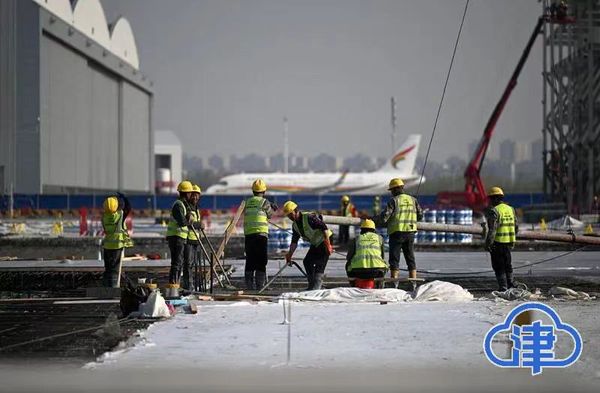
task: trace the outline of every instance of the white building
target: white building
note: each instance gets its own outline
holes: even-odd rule
[[[162,194],[172,194],[177,192],[176,187],[182,180],[182,146],[178,137],[171,131],[156,131],[154,139],[154,151],[156,174],[156,183],[155,188],[157,193]]]

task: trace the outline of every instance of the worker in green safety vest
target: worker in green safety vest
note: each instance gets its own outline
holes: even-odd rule
[[[513,287],[513,272],[511,256],[511,251],[516,241],[516,235],[518,231],[518,226],[516,216],[514,209],[503,201],[504,197],[504,191],[499,187],[492,187],[488,193],[489,206],[485,209],[484,213],[487,223],[487,229],[485,244],[486,250],[490,253],[492,266],[501,292]]]
[[[341,196],[340,216],[345,217],[356,217],[356,210],[353,204],[352,204],[348,195]],[[339,238],[338,243],[341,245],[346,245],[349,241],[349,225],[339,225]]]
[[[414,252],[414,241],[417,230],[417,222],[421,220],[423,216],[421,208],[416,198],[404,192],[404,182],[399,178],[395,178],[390,181],[388,188],[392,196],[385,209],[376,219],[380,223],[387,226],[387,230],[389,238],[389,261],[391,276],[393,278],[399,278],[399,269],[400,253],[402,252],[405,258],[409,273],[409,278],[416,278],[416,262]]]
[[[384,258],[384,242],[382,236],[377,233],[374,221],[368,219],[362,220],[360,235],[349,246],[347,256],[346,270],[348,277],[368,279],[384,277],[389,267]]]
[[[266,268],[268,260],[268,236],[269,230],[268,221],[277,207],[276,205],[265,198],[265,194],[267,190],[266,183],[261,179],[256,179],[252,185],[253,196],[245,200],[244,221],[245,249],[246,260],[245,267],[245,285],[247,289],[261,289],[266,283]]]
[[[118,287],[120,270],[120,266],[124,248],[133,246],[131,239],[129,237],[125,221],[131,210],[131,206],[128,199],[122,193],[117,193],[121,200],[114,196],[106,198],[103,204],[104,211],[102,217],[102,224],[104,233],[103,246],[103,256],[105,269],[103,276],[103,285],[106,287]]]
[[[183,269],[182,282],[182,287],[185,289],[194,290],[193,275],[193,265],[196,260],[199,243],[200,239],[197,237],[198,231],[194,231],[190,228],[189,228],[187,240],[184,249]],[[189,199],[189,221],[191,225],[200,225],[201,229],[203,226],[198,208],[201,195],[201,187],[193,183]]]
[[[316,213],[310,212],[300,211],[297,204],[292,201],[287,201],[283,207],[283,212],[293,223],[293,228],[292,239],[289,250],[285,257],[288,265],[292,263],[292,258],[298,244],[300,238],[310,243],[310,247],[303,261],[308,282],[307,290],[314,290],[321,289],[325,270],[329,257],[333,250],[330,240],[331,232],[321,218]]]
[[[192,214],[190,210],[190,202],[193,191],[193,186],[190,181],[184,180],[178,186],[179,197],[173,204],[169,221],[166,235],[171,255],[171,266],[169,274],[169,284],[175,287],[179,287],[182,266],[183,264],[184,254],[189,232],[189,225],[191,225]],[[195,227],[200,228],[200,223],[196,223]]]

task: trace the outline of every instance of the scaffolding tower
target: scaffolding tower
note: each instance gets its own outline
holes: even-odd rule
[[[543,125],[543,141],[544,191],[548,200],[564,203],[571,214],[579,214],[591,212],[598,209],[598,202],[595,198],[600,192],[600,7],[600,0],[572,0],[568,2],[568,23],[546,23],[543,30],[543,108],[544,112]],[[553,1],[543,0],[544,14],[550,13]]]

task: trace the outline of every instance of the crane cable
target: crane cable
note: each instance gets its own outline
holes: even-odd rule
[[[422,168],[421,175],[419,179],[419,183],[417,188],[416,197],[418,198],[423,177],[428,160],[433,140],[436,130],[447,87],[452,69],[457,49],[462,31],[466,15],[470,0],[466,0],[463,14],[453,51],[443,90],[437,112],[431,136],[429,142],[424,163]]]

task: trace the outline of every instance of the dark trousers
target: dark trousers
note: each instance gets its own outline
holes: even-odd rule
[[[389,261],[390,269],[399,269],[400,255],[401,251],[404,255],[408,269],[409,270],[416,270],[416,262],[414,252],[414,244],[415,232],[394,232],[389,237]]]
[[[170,236],[167,238],[171,256],[171,266],[169,274],[169,284],[178,284],[184,259],[184,255],[186,240],[181,238],[177,236]]]
[[[349,226],[347,225],[340,225],[339,228],[339,244],[347,244],[349,240]]]
[[[194,289],[193,277],[193,273],[194,263],[197,263],[197,256],[198,244],[194,243],[186,242],[184,249],[183,270],[182,287],[190,290]]]
[[[383,268],[373,268],[369,269],[354,269],[346,274],[351,278],[369,279],[378,278],[382,278],[386,276],[387,269]]]
[[[511,254],[511,245],[507,244],[494,242],[494,243],[490,252],[492,266],[499,286],[499,290],[504,291],[509,288],[513,287],[512,277],[513,273]]]
[[[268,244],[268,237],[259,234],[245,235],[245,251],[246,257],[245,272],[250,272],[255,271],[266,272],[266,268],[268,260],[267,250]]]
[[[325,244],[321,243],[320,245],[316,247],[311,245],[303,261],[303,263],[307,277],[309,289],[313,289],[312,288],[315,283],[317,274],[321,275],[324,273],[329,257]]]
[[[119,266],[121,262],[121,254],[123,249],[104,249],[103,252],[104,263],[105,269],[103,275],[103,286],[108,287],[118,287],[119,270]]]

